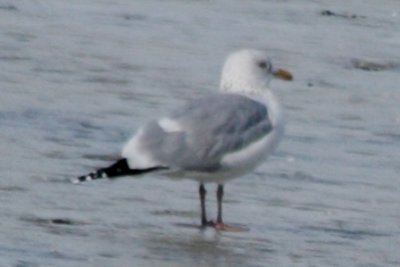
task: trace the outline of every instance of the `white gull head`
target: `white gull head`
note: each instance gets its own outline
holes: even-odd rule
[[[267,89],[270,81],[274,77],[285,80],[291,80],[292,76],[288,71],[281,69],[274,69],[272,65],[271,61],[268,57],[266,52],[262,50],[244,49],[233,53],[227,58],[222,71],[222,76],[220,86],[220,90],[223,92],[234,93],[257,94],[261,93]]]

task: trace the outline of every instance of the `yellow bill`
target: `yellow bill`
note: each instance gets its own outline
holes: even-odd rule
[[[293,76],[288,70],[282,69],[278,69],[274,71],[273,74],[276,78],[287,81],[289,81],[293,80]]]

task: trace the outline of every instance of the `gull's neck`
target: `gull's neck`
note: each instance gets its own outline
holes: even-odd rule
[[[235,85],[224,82],[225,83],[221,83],[220,92],[222,93],[233,94],[237,94],[245,96],[262,103],[268,105],[272,102],[277,102],[275,97],[271,90],[268,87],[268,83],[259,84],[254,86],[250,86],[249,83],[243,84],[243,85],[235,83]]]

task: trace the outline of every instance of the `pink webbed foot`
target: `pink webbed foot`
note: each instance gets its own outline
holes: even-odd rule
[[[244,225],[236,224],[227,224],[223,222],[220,222],[208,221],[206,225],[203,227],[211,227],[219,231],[236,232],[246,232],[250,230],[249,228]]]

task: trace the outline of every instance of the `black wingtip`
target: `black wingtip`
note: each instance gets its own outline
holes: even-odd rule
[[[109,178],[111,179],[122,176],[133,175],[137,175],[144,174],[150,172],[164,170],[169,169],[166,167],[161,167],[161,166],[144,169],[130,169],[127,161],[124,157],[110,166],[106,168],[99,169],[99,170],[93,173],[75,178],[71,180],[72,183],[77,184],[97,179]]]
[[[119,176],[129,175],[133,175],[132,171],[129,167],[127,160],[124,158],[122,158],[110,166],[106,168],[102,168],[96,171],[97,172],[89,173],[88,175],[80,176],[71,180],[72,183],[77,184],[90,181],[93,180],[107,178],[111,178],[109,179],[115,178]]]
[[[71,183],[75,184],[79,184],[83,182],[85,182],[91,180],[91,179],[90,175],[86,175],[88,176],[82,176],[75,178],[74,178],[70,180],[71,182]]]
[[[92,180],[99,179],[107,178],[108,176],[104,169],[101,169],[95,172],[96,173],[91,173],[87,175],[81,176],[78,177],[71,180],[72,183],[77,184],[84,182],[87,182]]]

